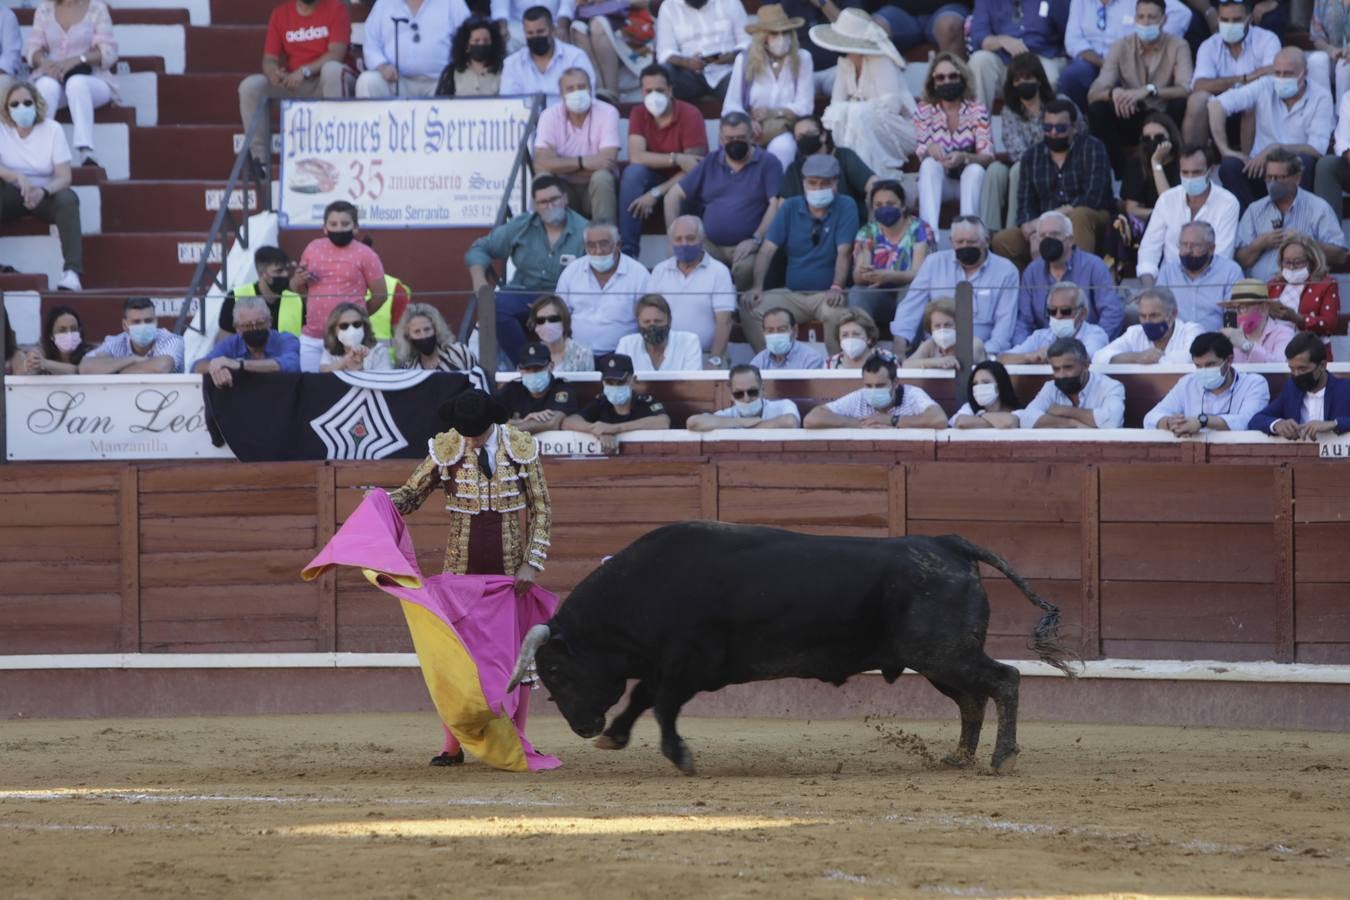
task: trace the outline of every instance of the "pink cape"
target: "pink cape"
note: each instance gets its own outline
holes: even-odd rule
[[[355,566],[373,585],[400,599],[428,689],[443,723],[458,740],[478,758],[496,767],[512,771],[538,771],[562,765],[557,758],[538,753],[524,736],[525,686],[509,693],[505,690],[525,633],[531,626],[547,622],[558,605],[557,596],[536,586],[517,601],[513,577],[440,575],[422,578],[412,541],[402,518],[384,491],[371,491],[323,549],[301,573],[309,581],[335,566]]]

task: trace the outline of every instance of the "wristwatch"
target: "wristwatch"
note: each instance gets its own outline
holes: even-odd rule
[[[1199,425],[1202,430],[1208,427],[1209,417],[1206,413],[1202,412],[1197,418]]]
[[[1252,342],[1249,340],[1245,340],[1241,346],[1242,352],[1246,353],[1250,352],[1253,346]]]
[[[1146,85],[1146,91],[1149,97],[1156,97],[1159,93],[1158,89],[1156,85],[1150,83]]]
[[[650,195],[655,199],[660,199],[663,194],[662,189],[658,186],[654,187],[650,190]]]
[[[901,416],[899,411],[893,411],[890,417],[890,423],[892,427],[896,427]]]
[[[304,66],[301,70],[302,76],[306,79],[313,77],[313,72],[309,66]]]
[[[714,366],[719,367],[723,365],[723,359],[719,356],[710,354],[706,357],[706,361]]]
[[[80,63],[87,65],[89,64],[88,59],[86,54],[80,54],[79,59]]]

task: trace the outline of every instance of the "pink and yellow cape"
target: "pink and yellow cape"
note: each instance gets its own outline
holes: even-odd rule
[[[527,685],[509,693],[505,690],[524,634],[531,626],[548,621],[559,602],[557,596],[536,586],[517,600],[510,576],[463,576],[445,574],[423,579],[406,525],[384,491],[371,491],[319,554],[301,573],[309,581],[335,566],[356,566],[372,584],[400,600],[431,698],[444,725],[476,758],[506,771],[538,771],[561,766],[558,758],[538,753],[526,738],[523,729]]]

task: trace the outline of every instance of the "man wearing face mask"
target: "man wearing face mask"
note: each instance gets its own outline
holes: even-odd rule
[[[619,193],[619,224],[623,240],[623,252],[635,258],[639,257],[642,222],[659,208],[664,210],[662,198],[676,188],[681,178],[693,169],[708,152],[707,134],[702,113],[690,103],[674,99],[668,70],[660,64],[653,64],[642,70],[640,77],[642,103],[633,107],[630,113],[628,133],[628,164],[622,171]]]
[[[1139,323],[1126,329],[1124,333],[1091,357],[1094,364],[1184,364],[1190,362],[1189,347],[1193,341],[1203,330],[1199,325],[1179,319],[1174,295],[1166,287],[1154,286],[1136,294]]]
[[[868,220],[868,194],[877,177],[858,154],[849,148],[836,146],[831,132],[824,128],[818,116],[806,115],[794,122],[793,130],[797,151],[795,159],[784,171],[778,194],[780,200],[804,194],[802,167],[812,155],[830,155],[839,163],[840,175],[837,190],[857,202],[860,223]]]
[[[731,406],[716,412],[691,416],[686,423],[686,430],[694,432],[705,432],[720,429],[754,429],[797,428],[801,426],[801,415],[793,401],[786,399],[769,399],[764,397],[762,374],[756,366],[742,364],[732,368],[729,374],[729,389],[733,402]]]
[[[1328,372],[1325,346],[1315,334],[1302,331],[1290,341],[1284,351],[1291,376],[1278,396],[1250,420],[1249,427],[1260,432],[1293,440],[1315,440],[1320,434],[1343,434],[1350,431],[1350,381],[1336,378]]]
[[[1081,341],[1067,337],[1056,340],[1046,352],[1054,379],[1045,383],[1027,408],[1014,412],[1023,428],[1122,428],[1124,423],[1125,391],[1121,383],[1104,375],[1090,372],[1089,355]]]
[[[758,351],[764,347],[762,313],[765,308],[787,308],[799,319],[825,322],[827,349],[830,354],[838,353],[837,330],[833,325],[846,307],[845,287],[851,265],[851,252],[859,221],[855,202],[836,193],[840,167],[833,157],[815,154],[803,165],[805,196],[783,201],[756,256],[752,289],[740,297],[741,326],[751,346]],[[786,253],[786,287],[764,292],[765,281],[779,247]]]
[[[953,220],[950,232],[952,249],[928,254],[904,297],[898,302],[891,329],[897,355],[903,355],[909,347],[917,345],[922,317],[929,302],[936,297],[954,295],[954,287],[962,282],[970,282],[974,296],[974,334],[983,341],[987,353],[993,355],[1003,352],[1011,346],[1017,312],[1019,279],[1016,267],[1007,260],[991,253],[988,231],[977,216],[960,216]]]
[[[541,343],[530,343],[525,346],[518,364],[519,380],[507,383],[499,390],[498,399],[511,413],[508,425],[531,434],[560,429],[566,416],[578,411],[579,403],[575,388],[563,379],[554,375],[551,356],[547,346]]]
[[[1182,377],[1143,419],[1143,428],[1169,431],[1178,436],[1196,434],[1202,431],[1246,431],[1250,419],[1269,403],[1269,389],[1265,377],[1257,373],[1240,374],[1234,367],[1234,346],[1226,336],[1217,332],[1204,332],[1193,341],[1190,350],[1196,371]]]
[[[1071,282],[1080,287],[1086,295],[1087,321],[1099,326],[1110,337],[1119,332],[1123,322],[1123,308],[1110,271],[1101,257],[1078,249],[1069,218],[1056,210],[1043,214],[1037,221],[1038,259],[1032,261],[1022,273],[1017,316],[1012,340],[1020,342],[1039,329],[1047,328],[1050,323],[1045,314],[1050,290],[1060,282]]]
[[[671,327],[677,331],[694,333],[709,368],[724,368],[737,300],[729,269],[706,252],[703,224],[697,216],[680,216],[667,229],[674,255],[653,267],[648,289],[667,298],[672,309]]]
[[[566,416],[562,429],[587,433],[599,437],[606,453],[617,452],[619,434],[639,430],[663,430],[671,428],[671,421],[662,403],[645,394],[636,394],[633,389],[634,367],[631,358],[621,354],[611,354],[600,363],[602,393],[579,412]]]
[[[79,365],[79,374],[166,374],[183,372],[184,344],[182,338],[167,329],[158,327],[153,301],[147,297],[130,297],[123,304],[123,332],[106,338],[100,346],[87,353]]]
[[[681,214],[687,199],[689,211],[700,216],[706,225],[708,252],[730,268],[737,291],[748,289],[752,281],[756,250],[761,246],[778,207],[777,193],[782,179],[782,167],[778,160],[752,143],[752,122],[744,113],[731,113],[719,119],[720,148],[707,156],[667,194],[664,201],[666,221],[671,223]]]
[[[1275,57],[1272,76],[1232,89],[1209,101],[1208,108],[1211,136],[1222,158],[1218,173],[1222,184],[1237,198],[1244,213],[1255,199],[1267,195],[1271,179],[1266,167],[1271,155],[1277,148],[1302,158],[1300,169],[1303,189],[1312,192],[1315,162],[1328,149],[1335,121],[1332,97],[1326,88],[1307,77],[1305,53],[1297,47],[1285,47]],[[1255,133],[1249,158],[1229,144],[1226,123],[1228,116],[1254,109]]]
[[[534,164],[536,171],[557,175],[566,187],[570,207],[593,220],[615,221],[617,216],[616,177],[619,142],[619,113],[615,107],[593,96],[590,78],[585,70],[576,67],[565,70],[559,80],[559,88],[564,102],[544,110],[538,121],[534,147]]]
[[[280,332],[272,328],[272,318],[267,303],[258,296],[239,298],[233,308],[233,334],[219,341],[207,355],[193,364],[192,373],[209,373],[215,386],[222,389],[232,387],[234,376],[246,370],[253,373],[300,372],[298,336]]]
[[[1009,351],[998,356],[998,361],[1005,364],[1048,364],[1047,351],[1054,342],[1062,338],[1075,338],[1082,343],[1090,356],[1107,345],[1109,337],[1103,329],[1087,320],[1088,306],[1084,291],[1077,285],[1068,281],[1055,284],[1049,291],[1045,309],[1048,325],[1036,330]]]
[[[762,323],[765,348],[753,357],[751,364],[761,370],[815,369],[824,368],[824,358],[818,351],[796,340],[796,319],[790,310],[783,308],[772,308],[763,313]]]
[[[1088,91],[1088,115],[1092,132],[1105,143],[1118,176],[1123,176],[1128,150],[1138,145],[1144,117],[1151,112],[1165,111],[1176,121],[1182,118],[1193,70],[1190,48],[1182,38],[1162,31],[1167,14],[1164,0],[1136,0],[1134,34],[1121,38],[1112,45],[1100,72]]]
[[[630,357],[638,373],[654,372],[699,371],[703,369],[703,359],[697,336],[690,332],[672,330],[670,306],[664,297],[657,293],[649,293],[638,299],[634,309],[638,332],[620,338],[616,353]]]
[[[523,33],[526,45],[509,54],[503,63],[499,93],[503,96],[543,93],[548,104],[553,105],[560,100],[559,81],[565,70],[580,67],[586,74],[591,85],[596,83],[594,68],[588,56],[572,44],[559,42],[554,35],[554,18],[549,9],[543,6],[533,6],[523,12]]]
[[[727,91],[732,65],[737,53],[749,45],[750,36],[744,29],[749,20],[741,0],[671,0],[662,4],[657,16],[655,49],[656,61],[671,68],[675,96],[682,100],[695,101],[710,95],[721,99]]]
[[[1234,251],[1239,212],[1238,200],[1228,191],[1210,181],[1211,156],[1207,145],[1184,147],[1179,157],[1180,184],[1163,192],[1158,198],[1139,246],[1136,271],[1144,286],[1151,286],[1157,279],[1161,266],[1178,261],[1181,231],[1189,222],[1204,222],[1211,226],[1213,234],[1213,253],[1219,257],[1231,259]]]
[[[1270,31],[1251,23],[1251,0],[1220,0],[1216,12],[1216,32],[1206,38],[1199,46],[1183,126],[1183,138],[1188,145],[1206,143],[1209,137],[1208,102],[1232,88],[1243,86],[1273,73],[1274,58],[1281,48],[1279,37]],[[1250,112],[1228,122],[1230,143],[1239,143],[1234,125],[1249,129]]]
[[[1231,259],[1216,255],[1214,229],[1207,222],[1195,221],[1182,227],[1178,246],[1179,255],[1176,261],[1164,263],[1157,280],[1159,284],[1168,286],[1176,298],[1180,319],[1195,323],[1206,331],[1218,331],[1223,324],[1218,302],[1230,295],[1234,285],[1244,277],[1241,268]]]
[[[491,0],[483,5],[488,7],[490,17],[507,42],[508,51],[515,51],[525,44],[527,36],[523,28],[524,17],[536,6],[545,8],[556,21],[555,36],[565,42],[569,41],[572,23],[575,18],[576,6],[574,0],[547,0],[543,3],[537,3],[530,0]]]
[[[639,262],[621,253],[617,226],[604,223],[593,223],[584,230],[584,255],[569,265],[559,277],[556,292],[571,310],[573,336],[579,342],[591,348],[597,359],[615,351],[621,338],[637,330],[634,310],[637,300],[649,292],[649,273]]]
[[[910,428],[943,429],[947,428],[947,416],[940,406],[919,387],[898,382],[895,361],[872,356],[862,366],[862,387],[831,402],[810,409],[803,422],[804,428]]]
[[[262,297],[277,331],[299,336],[304,321],[305,309],[305,298],[290,289],[290,259],[283,249],[272,246],[262,246],[254,253],[255,268],[258,278],[254,283],[239,285],[227,295],[221,307],[218,323],[218,330],[225,334],[234,334],[234,307],[236,300],[248,297]]]
[[[1269,152],[1265,166],[1267,196],[1252,203],[1242,215],[1237,227],[1235,260],[1254,278],[1268,280],[1279,272],[1278,249],[1287,233],[1298,233],[1313,239],[1324,254],[1329,267],[1338,268],[1348,258],[1344,232],[1341,225],[1339,208],[1334,209],[1318,196],[1299,187],[1303,173],[1301,157],[1283,148]]]

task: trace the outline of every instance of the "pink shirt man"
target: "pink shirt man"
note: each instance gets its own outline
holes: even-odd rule
[[[581,126],[575,126],[569,121],[565,103],[560,103],[547,108],[541,115],[537,125],[535,148],[548,147],[559,157],[570,158],[593,155],[610,148],[620,149],[619,125],[620,117],[616,107],[597,99],[593,103]],[[586,182],[590,176],[590,172],[572,172],[560,176],[571,182]]]

